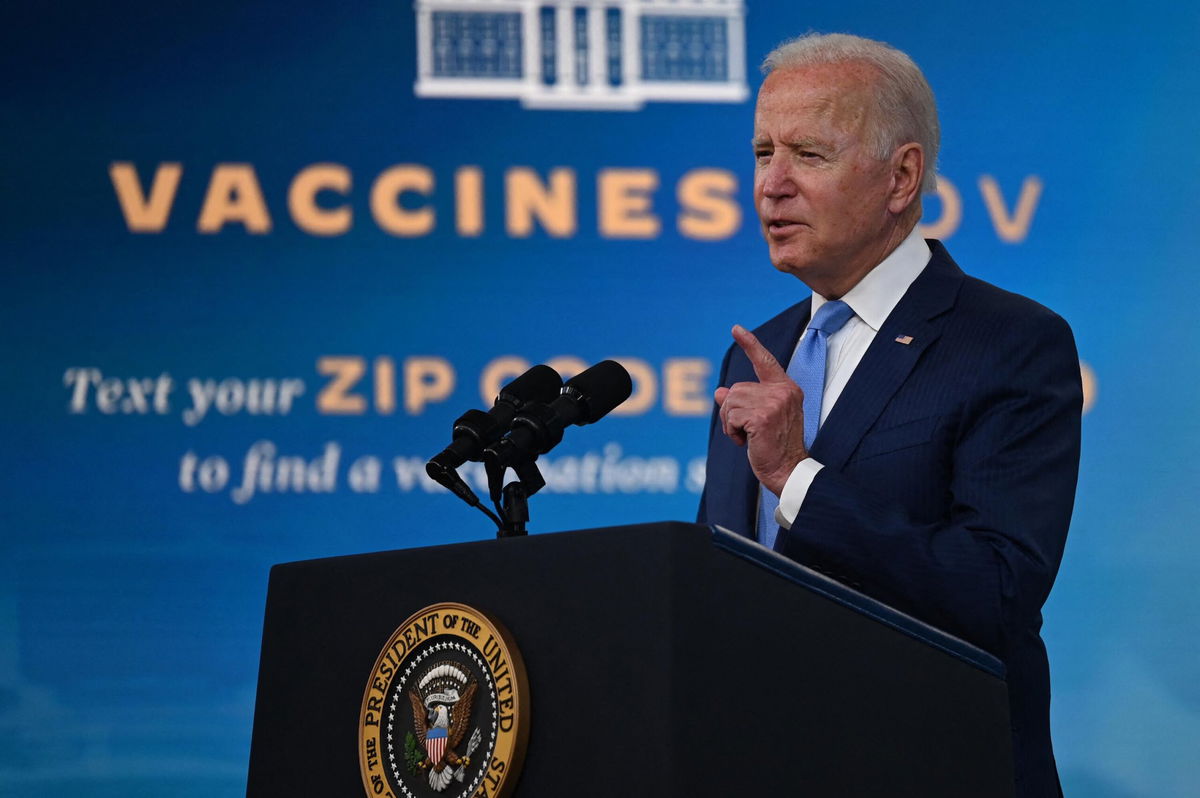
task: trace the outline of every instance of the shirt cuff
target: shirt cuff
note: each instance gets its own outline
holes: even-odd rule
[[[809,489],[816,475],[825,466],[810,457],[797,463],[787,481],[780,496],[780,500],[775,512],[775,520],[782,528],[790,530],[791,526],[799,512]]]

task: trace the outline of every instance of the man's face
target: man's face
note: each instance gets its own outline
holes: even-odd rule
[[[873,105],[869,81],[874,77],[870,68],[856,63],[778,69],[766,77],[758,96],[755,117],[754,149],[756,158],[754,199],[773,265],[779,270],[793,274],[823,296],[840,296],[887,255],[894,218],[887,209],[893,180],[889,162],[876,159],[866,143]]]

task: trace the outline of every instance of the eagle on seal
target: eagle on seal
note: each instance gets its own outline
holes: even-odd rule
[[[478,682],[472,680],[458,697],[449,704],[438,701],[427,710],[416,690],[410,690],[408,694],[412,706],[415,732],[427,755],[420,763],[421,768],[430,768],[430,785],[439,790],[449,783],[451,772],[442,773],[448,767],[469,766],[469,757],[460,757],[457,751],[468,728]]]

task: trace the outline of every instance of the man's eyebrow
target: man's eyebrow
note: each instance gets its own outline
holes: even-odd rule
[[[818,138],[808,136],[787,140],[783,143],[788,147],[794,149],[830,149],[834,146],[829,142]]]
[[[816,149],[829,150],[835,148],[831,142],[817,138],[808,136],[804,136],[793,139],[787,139],[782,142],[782,145],[791,149]],[[772,145],[772,140],[768,137],[761,137],[755,136],[751,141],[752,148],[756,149],[760,147]]]

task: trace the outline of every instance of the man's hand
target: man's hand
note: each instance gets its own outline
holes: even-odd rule
[[[797,463],[808,457],[804,438],[803,392],[774,357],[752,333],[736,324],[732,330],[734,339],[749,359],[759,382],[738,382],[729,388],[721,387],[715,391],[715,399],[720,408],[720,417],[724,433],[739,445],[747,446],[749,463],[756,477],[769,490],[779,495]]]

